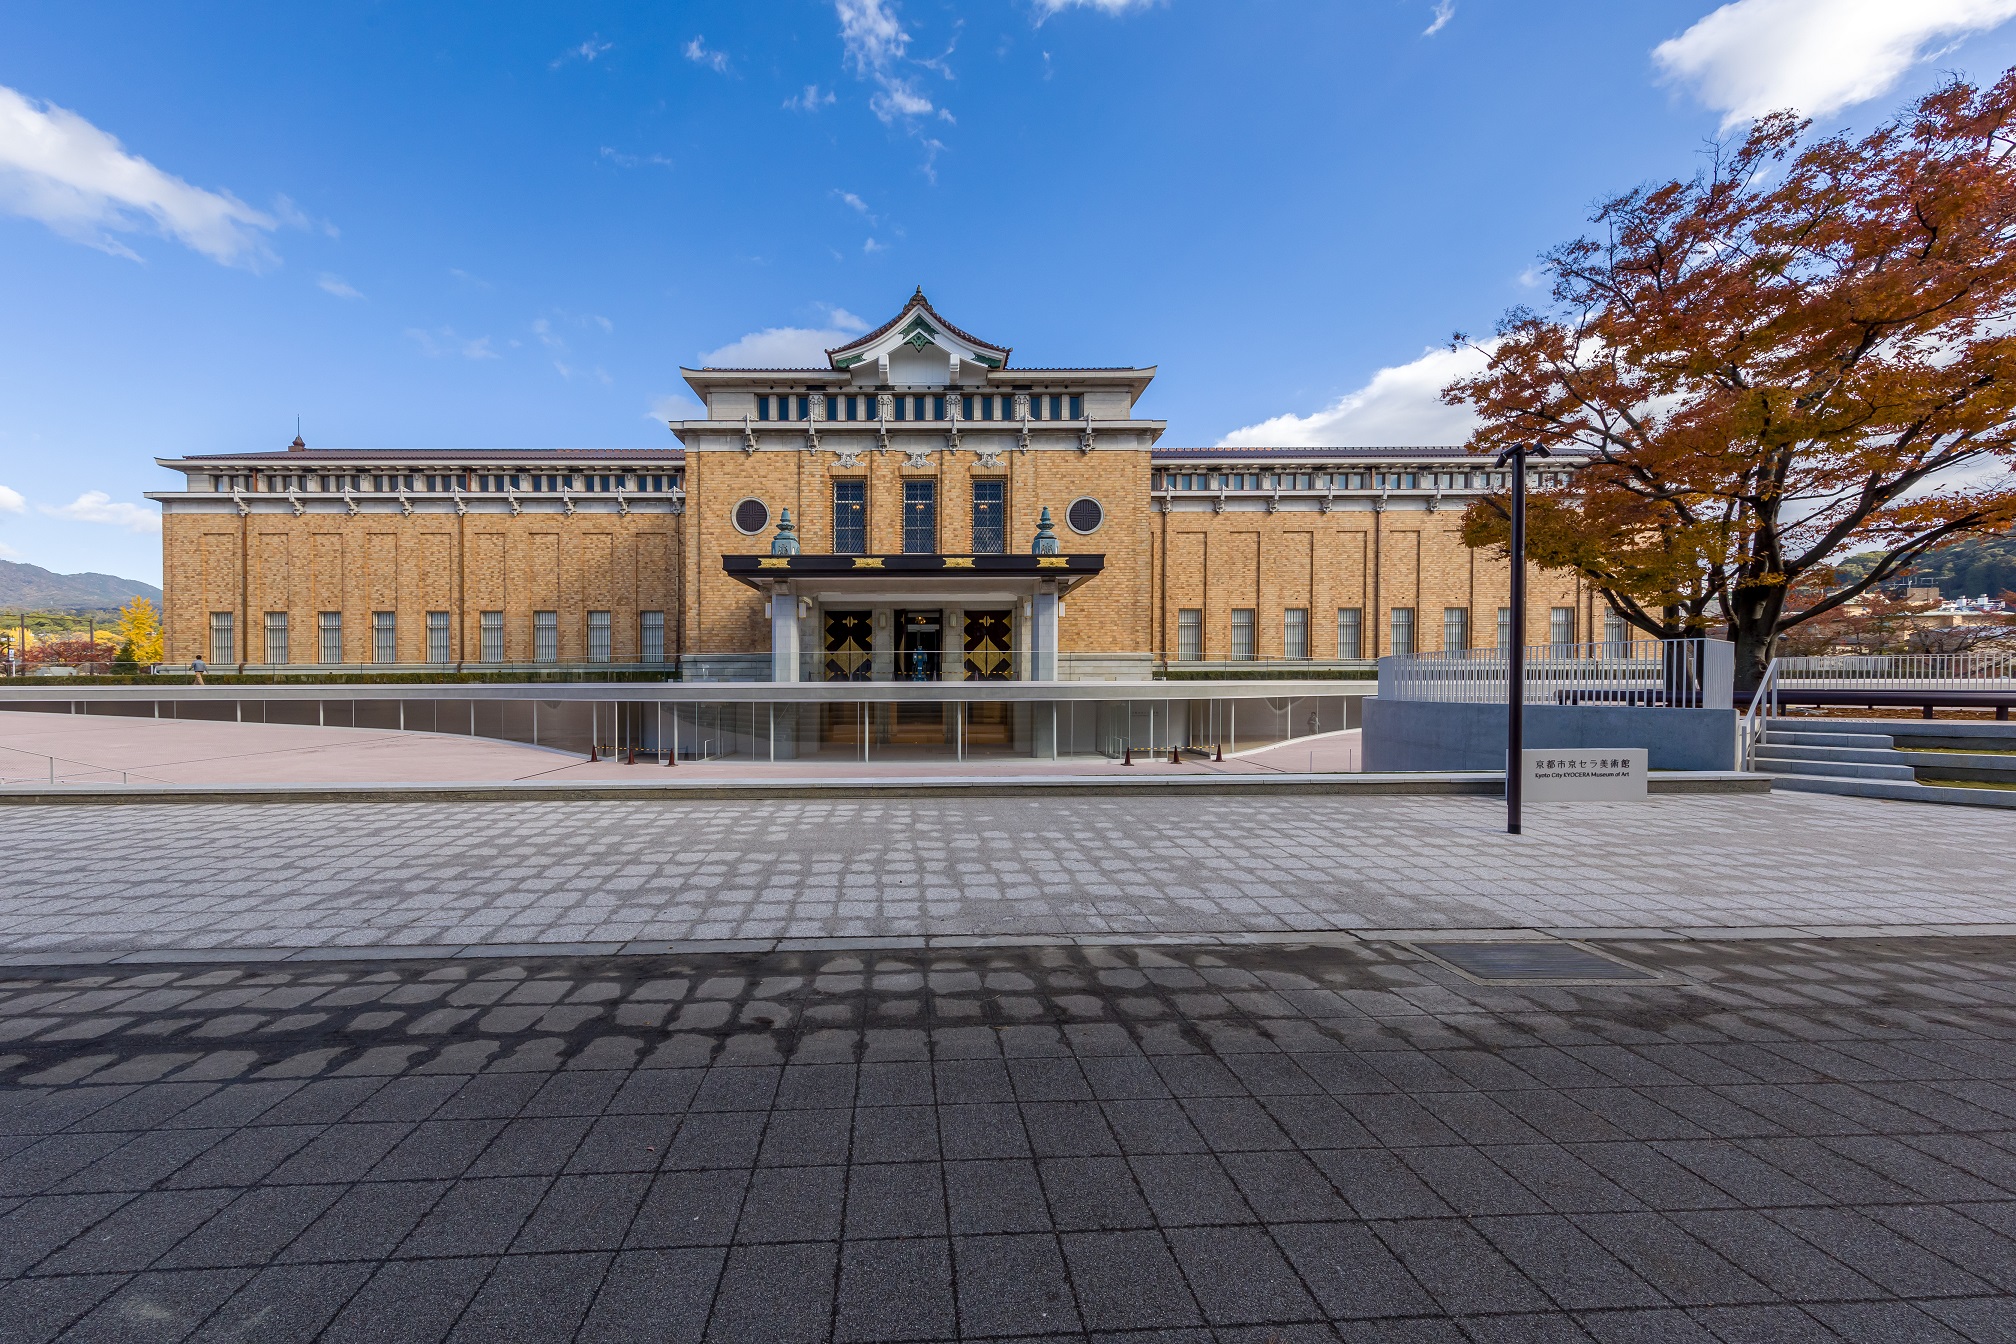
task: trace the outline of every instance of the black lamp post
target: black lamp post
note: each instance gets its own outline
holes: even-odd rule
[[[1522,827],[1523,745],[1523,721],[1525,665],[1526,560],[1525,556],[1526,458],[1551,456],[1545,445],[1516,443],[1495,458],[1494,468],[1512,467],[1511,504],[1510,644],[1508,652],[1508,707],[1505,788],[1508,834],[1520,835]]]

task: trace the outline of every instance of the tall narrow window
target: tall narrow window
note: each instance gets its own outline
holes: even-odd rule
[[[1337,611],[1337,657],[1341,660],[1357,660],[1363,658],[1363,613],[1361,608],[1342,608]]]
[[[373,663],[392,663],[397,662],[396,613],[391,611],[377,611],[372,613],[372,637]]]
[[[481,661],[495,663],[504,661],[505,653],[504,626],[504,613],[500,611],[485,611],[480,613],[479,625]]]
[[[1252,660],[1255,655],[1255,609],[1233,609],[1230,614],[1231,619],[1230,634],[1230,657],[1236,661]]]
[[[768,395],[759,395],[755,397],[756,411],[756,420],[760,422],[768,421],[771,417],[770,412],[772,400]]]
[[[535,611],[534,616],[534,656],[536,661],[549,663],[559,661],[557,611]]]
[[[1005,481],[977,479],[972,482],[972,550],[974,554],[1005,554]]]
[[[1415,612],[1413,608],[1392,608],[1390,614],[1390,638],[1389,653],[1394,656],[1408,656],[1414,652]]]
[[[1443,623],[1443,644],[1446,652],[1466,651],[1469,647],[1469,613],[1466,607],[1445,607]]]
[[[426,614],[427,646],[427,662],[443,665],[451,661],[450,613],[446,611],[431,611]]]
[[[1284,610],[1284,657],[1290,659],[1307,659],[1309,655],[1309,634],[1308,610],[1304,608],[1290,608]]]
[[[1069,419],[1084,419],[1084,400],[1082,395],[1073,395],[1068,398],[1069,406]]]
[[[1502,650],[1511,648],[1512,642],[1512,609],[1508,606],[1502,606],[1498,609],[1497,626],[1497,647]]]
[[[1620,645],[1629,641],[1630,635],[1625,621],[1617,612],[1606,610],[1603,618],[1604,628],[1603,639],[1606,644]]]
[[[342,615],[340,611],[323,611],[318,616],[318,661],[323,664],[339,664],[344,661],[343,648]]]
[[[266,612],[265,617],[265,663],[283,665],[289,663],[288,612]]]
[[[1178,613],[1177,630],[1177,656],[1179,661],[1200,661],[1203,656],[1203,614],[1201,609],[1180,609]]]
[[[665,659],[664,616],[663,611],[645,611],[640,613],[640,661],[650,664],[663,663]]]
[[[587,659],[592,662],[608,662],[611,658],[611,613],[607,611],[590,611],[588,615],[587,634]]]
[[[1575,610],[1571,607],[1555,607],[1550,609],[1549,620],[1549,642],[1556,646],[1565,646],[1573,644],[1575,639]]]
[[[908,554],[933,554],[937,548],[935,500],[935,482],[930,480],[908,480],[903,483],[904,512],[903,523],[903,553]]]
[[[866,500],[866,481],[856,479],[834,481],[833,553],[844,555],[861,555],[867,552]]]
[[[210,645],[208,661],[214,664],[229,664],[235,661],[234,613],[226,611],[210,613]]]

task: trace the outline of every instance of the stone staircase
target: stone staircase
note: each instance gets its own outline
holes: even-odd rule
[[[1990,723],[1848,720],[1781,718],[1772,720],[1755,751],[1755,770],[1773,776],[1773,788],[1930,802],[2016,809],[2016,724]]]

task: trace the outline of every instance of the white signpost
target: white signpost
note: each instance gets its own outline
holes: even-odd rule
[[[1523,750],[1522,777],[1525,797],[1532,801],[1593,801],[1640,800],[1647,797],[1648,752],[1641,748],[1555,749]]]

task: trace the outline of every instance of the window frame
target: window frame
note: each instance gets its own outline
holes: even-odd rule
[[[832,496],[833,504],[832,553],[836,555],[864,555],[868,553],[869,536],[867,480],[861,477],[834,478]],[[859,499],[842,499],[842,490],[859,493]],[[843,507],[854,514],[849,520],[843,512]],[[847,545],[847,540],[853,540],[855,544]]]
[[[935,478],[913,478],[902,481],[903,493],[902,554],[910,555],[938,554],[937,483]]]

